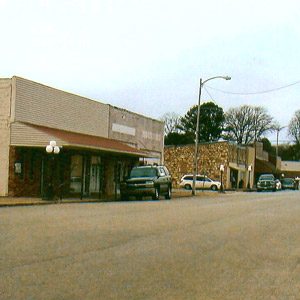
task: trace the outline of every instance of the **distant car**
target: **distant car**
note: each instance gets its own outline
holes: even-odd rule
[[[121,199],[126,200],[131,196],[135,196],[137,198],[141,198],[144,196],[151,196],[153,200],[159,200],[160,195],[164,195],[166,199],[171,199],[172,185],[172,181],[171,176],[168,170],[165,166],[139,166],[132,169],[129,176],[125,181],[121,183],[120,189],[121,195]]]
[[[276,184],[276,190],[281,190],[282,189],[282,185],[279,179],[277,179],[275,180]]]
[[[275,191],[277,190],[276,185],[276,183],[275,178],[273,174],[261,174],[259,178],[257,184],[257,191],[259,192],[265,190],[270,190]]]
[[[196,176],[195,187],[197,189],[207,189],[216,190],[220,189],[221,185],[221,182],[213,180],[206,176],[202,175],[198,175]],[[188,190],[191,190],[193,185],[193,175],[191,174],[187,174],[182,177],[180,183],[180,187],[184,188]]]
[[[295,180],[292,178],[285,178],[281,180],[282,188],[283,189],[291,189],[295,190],[296,188]]]

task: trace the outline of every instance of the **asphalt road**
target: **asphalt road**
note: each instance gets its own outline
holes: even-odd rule
[[[273,193],[229,193],[222,195],[216,193],[193,198],[184,198],[168,201],[138,201],[110,203],[68,204],[22,207],[6,207],[0,209],[0,299],[73,299],[286,299],[300,299],[300,191],[283,192]]]

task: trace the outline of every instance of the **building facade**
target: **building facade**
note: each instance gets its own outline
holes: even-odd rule
[[[224,165],[224,171],[222,174],[222,181],[224,188],[229,189],[242,188],[246,188],[249,182],[250,187],[252,187],[254,183],[254,176],[252,168],[254,165],[254,149],[250,147],[244,147],[224,141],[225,142],[220,142],[204,143],[199,145],[198,154],[198,166],[197,164],[198,174],[205,175],[213,179],[221,181],[221,175],[220,166]],[[186,174],[193,174],[194,166],[194,161],[195,145],[184,145],[182,146],[165,146],[165,163],[172,175],[174,186],[179,186],[180,181],[182,176]],[[247,168],[251,165],[251,171]]]
[[[120,181],[127,175],[129,169],[141,161],[162,163],[164,123],[129,111],[60,90],[22,78],[14,76],[6,79],[0,79],[0,162],[0,196],[25,196],[50,197],[54,194],[64,197],[106,197],[117,196]],[[58,154],[46,154],[45,147],[54,139],[61,150]]]

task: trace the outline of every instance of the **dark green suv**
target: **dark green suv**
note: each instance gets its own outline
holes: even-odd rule
[[[273,174],[261,174],[259,178],[257,184],[257,191],[259,192],[265,190],[269,190],[276,191],[276,183],[275,178]]]
[[[135,167],[131,170],[130,175],[125,182],[121,183],[121,190],[120,188],[121,195],[121,199],[126,200],[131,196],[135,196],[135,197],[140,199],[144,196],[151,196],[153,200],[158,200],[161,195],[164,195],[165,199],[171,199],[172,185],[172,181],[171,176],[168,170],[165,166],[138,166],[140,167]]]

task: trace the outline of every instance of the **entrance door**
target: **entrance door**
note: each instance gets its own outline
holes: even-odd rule
[[[91,158],[90,171],[90,175],[89,190],[90,194],[98,193],[100,192],[101,182],[101,161],[100,157],[92,156]]]
[[[230,172],[230,174],[231,188],[235,189],[238,188],[238,170],[232,169],[231,167]]]

